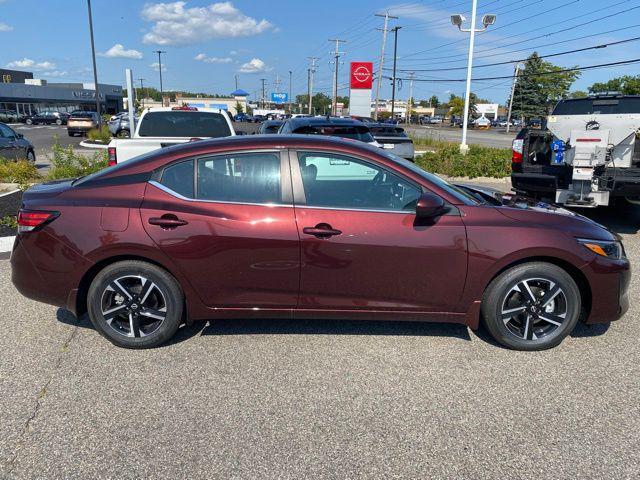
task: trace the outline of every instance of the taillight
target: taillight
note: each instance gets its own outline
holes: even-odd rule
[[[116,147],[108,147],[108,166],[113,166],[117,164],[117,160]]]
[[[18,215],[17,224],[18,222],[18,233],[28,232],[40,227],[58,217],[60,213],[56,211],[32,210],[20,209]]]
[[[512,163],[522,163],[523,159],[523,147],[524,143],[523,139],[514,139],[512,146]]]

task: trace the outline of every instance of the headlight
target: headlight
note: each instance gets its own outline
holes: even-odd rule
[[[595,253],[602,256],[613,259],[618,259],[625,258],[624,248],[621,242],[615,241],[605,241],[586,239],[577,239],[578,242]]]

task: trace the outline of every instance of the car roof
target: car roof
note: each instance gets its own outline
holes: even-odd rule
[[[291,124],[291,128],[298,128],[304,126],[361,126],[366,127],[367,125],[360,121],[352,118],[331,117],[327,116],[328,117],[297,117],[286,120]]]

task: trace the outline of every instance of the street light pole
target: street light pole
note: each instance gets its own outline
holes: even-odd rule
[[[514,95],[515,91],[515,87],[517,82],[517,78],[519,73],[519,68],[520,64],[516,63],[514,70],[514,76],[512,86],[507,118],[506,133],[509,133],[512,114],[513,100]]]
[[[393,58],[392,93],[391,118],[393,121],[395,118],[395,102],[396,80],[396,75],[397,53],[397,44],[398,30],[403,27],[397,26],[392,29],[394,33],[394,54]]]
[[[161,100],[162,106],[164,106],[163,97],[163,89],[162,70],[161,55],[162,53],[166,53],[166,51],[157,50],[153,52],[158,54],[158,66],[159,74],[160,88]]]
[[[383,34],[380,61],[377,80],[376,89],[374,113],[374,118],[377,122],[378,116],[378,108],[380,87],[382,79],[384,60],[384,54],[385,48],[388,29],[388,23],[389,19],[398,19],[398,17],[390,15],[388,11],[384,14],[375,14],[375,16],[384,17],[384,25],[382,30]]]
[[[471,88],[471,83],[474,45],[475,37],[475,33],[482,32],[490,25],[495,23],[496,16],[492,14],[484,15],[482,19],[483,28],[479,29],[476,28],[477,4],[477,0],[472,0],[472,7],[471,24],[470,28],[462,28],[462,23],[467,19],[462,15],[452,15],[451,20],[452,24],[458,27],[460,31],[470,33],[467,70],[466,87],[463,120],[463,129],[462,140],[460,146],[460,152],[464,154],[468,152],[469,148],[466,142],[467,138],[467,127],[469,116],[469,111]]]
[[[94,39],[92,17],[91,0],[87,0],[88,12],[89,25],[90,33],[90,39],[92,55],[93,69],[95,91],[96,107],[97,114],[99,123],[102,123],[101,116],[101,109],[99,88],[98,81],[96,58],[95,52]]]
[[[289,113],[292,114],[292,72],[293,71],[289,70]]]

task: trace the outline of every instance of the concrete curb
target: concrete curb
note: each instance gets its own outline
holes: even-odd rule
[[[81,141],[79,145],[82,147],[92,149],[107,149],[109,145],[103,144],[90,144],[83,140],[84,141]]]
[[[4,253],[11,252],[12,250],[15,239],[15,236],[9,236],[5,237],[0,237],[0,253]]]

